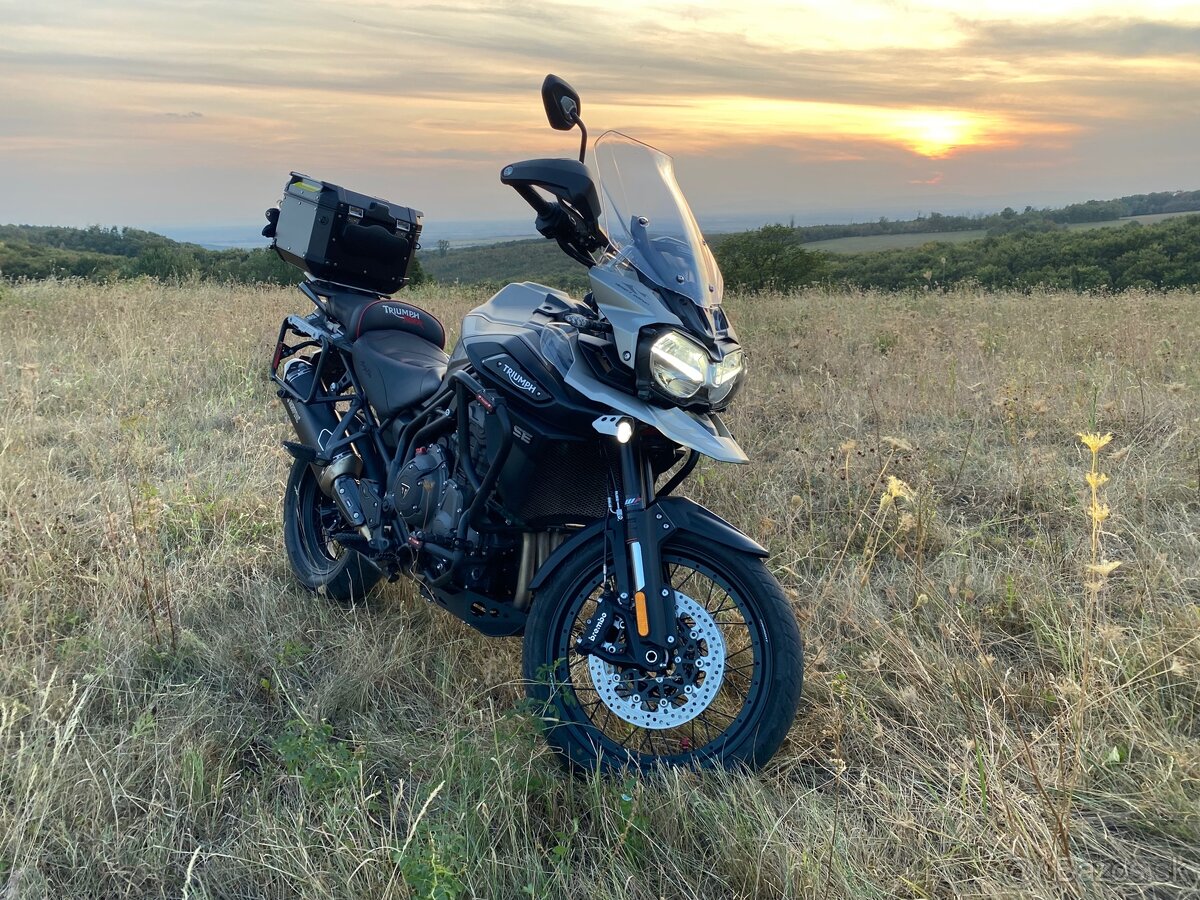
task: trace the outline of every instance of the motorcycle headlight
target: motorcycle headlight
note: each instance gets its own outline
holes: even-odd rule
[[[740,348],[731,350],[720,362],[714,362],[704,347],[681,332],[670,330],[659,334],[644,351],[642,373],[650,375],[655,390],[666,399],[678,401],[682,405],[698,404],[712,408],[719,408],[729,400],[740,382],[745,370],[745,354]]]
[[[728,354],[720,363],[713,365],[712,381],[708,396],[711,402],[715,404],[719,403],[725,399],[735,387],[745,368],[745,357],[743,351],[739,349]]]
[[[708,355],[702,347],[675,331],[668,331],[653,342],[649,356],[649,370],[656,383],[670,396],[680,399],[690,399],[705,385],[710,365]]]

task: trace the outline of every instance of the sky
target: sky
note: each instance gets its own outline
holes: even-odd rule
[[[257,223],[293,170],[423,210],[427,220],[522,219],[527,207],[497,179],[503,165],[527,157],[574,155],[579,139],[547,127],[537,91],[547,71],[566,78],[582,95],[582,115],[593,137],[617,128],[673,155],[680,181],[699,217],[750,215],[803,222],[1037,206],[1150,191],[1200,188],[1200,2],[1176,0],[993,0],[654,2],[324,0],[0,0],[0,222],[164,226]]]

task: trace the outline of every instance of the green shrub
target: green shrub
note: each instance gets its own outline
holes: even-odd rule
[[[757,291],[766,289],[789,290],[809,283],[820,277],[823,269],[822,255],[802,248],[795,230],[788,226],[776,224],[727,237],[718,244],[716,255],[727,287],[737,290]]]

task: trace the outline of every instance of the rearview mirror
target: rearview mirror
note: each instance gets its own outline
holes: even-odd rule
[[[551,127],[557,130],[571,130],[579,120],[580,112],[580,96],[567,82],[550,73],[544,80],[541,91],[547,118]]]

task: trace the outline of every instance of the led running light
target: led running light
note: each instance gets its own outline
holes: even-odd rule
[[[656,339],[651,346],[649,357],[649,370],[657,385],[672,398],[686,400],[696,396],[702,389],[707,388],[707,400],[712,403],[719,403],[730,395],[744,369],[744,352],[739,349],[732,351],[719,363],[713,363],[703,347],[676,331],[668,331]]]
[[[668,331],[653,342],[650,353],[650,371],[659,386],[670,395],[679,399],[686,399],[695,395],[705,384],[709,361],[705,350],[676,331]]]

